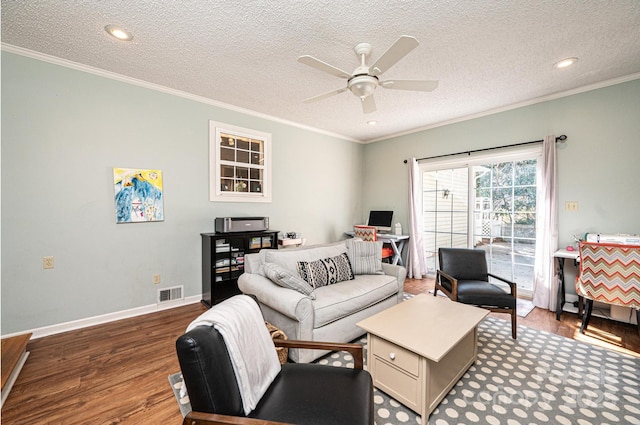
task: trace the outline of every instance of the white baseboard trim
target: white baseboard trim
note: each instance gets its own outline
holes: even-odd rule
[[[32,333],[31,340],[60,333],[106,323],[165,310],[196,303],[201,302],[201,295],[197,295],[184,298],[185,299],[159,304],[154,304],[106,314],[72,321],[29,330],[23,330],[19,332],[2,336],[2,338],[15,336],[30,332]]]

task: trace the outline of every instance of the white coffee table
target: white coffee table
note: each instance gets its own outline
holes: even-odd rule
[[[425,418],[431,413],[470,366],[475,362],[477,355],[477,325],[489,314],[488,310],[451,301],[447,298],[421,294],[359,322],[357,325],[368,332],[368,369],[373,378],[374,385]]]

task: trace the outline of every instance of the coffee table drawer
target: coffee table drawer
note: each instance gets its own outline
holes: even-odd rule
[[[398,368],[417,377],[419,373],[419,356],[412,352],[374,335],[372,335],[371,344],[371,348],[373,355]]]
[[[382,390],[401,403],[420,414],[422,413],[422,408],[421,404],[422,394],[421,380],[417,377],[407,373],[374,356],[373,359],[373,368],[372,375],[374,382],[374,386]]]

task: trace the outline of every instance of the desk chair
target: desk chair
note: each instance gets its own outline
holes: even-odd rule
[[[378,241],[376,226],[356,225],[354,227],[354,237],[362,239],[364,241],[372,241],[374,242]],[[383,244],[382,249],[382,259],[384,262],[385,258],[390,263],[394,255],[393,249]]]
[[[474,305],[495,312],[507,313],[511,315],[512,338],[516,339],[517,328],[516,299],[516,284],[505,279],[488,272],[485,251],[478,249],[444,248],[439,248],[438,252],[439,258],[439,268],[435,282],[434,297],[439,289],[454,301]],[[509,285],[510,292],[506,292],[498,286],[488,281],[490,276]]]
[[[580,270],[575,282],[577,294],[586,300],[585,309],[580,331],[583,335],[590,321],[594,301],[634,308],[638,324],[638,331],[640,335],[640,246],[599,243],[581,242],[579,246],[580,258]]]
[[[180,366],[193,411],[184,418],[183,425],[212,425],[216,424],[255,425],[277,424],[326,425],[344,424],[355,425],[374,425],[373,385],[371,375],[363,369],[363,345],[298,341],[278,339],[273,341],[274,345],[290,348],[321,349],[336,351],[347,351],[354,357],[354,368],[336,367],[328,365],[289,363],[283,365],[252,411],[245,415],[240,388],[237,382],[230,353],[223,337],[214,326],[197,326],[178,338],[176,346]],[[239,332],[247,326],[245,320]],[[244,311],[238,311],[238,316],[243,316]],[[257,326],[265,326],[259,320]]]

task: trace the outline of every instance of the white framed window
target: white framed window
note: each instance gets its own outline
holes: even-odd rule
[[[271,202],[272,198],[271,187],[271,134],[219,122],[209,121],[210,141],[209,145],[210,163],[210,200],[225,202]]]

